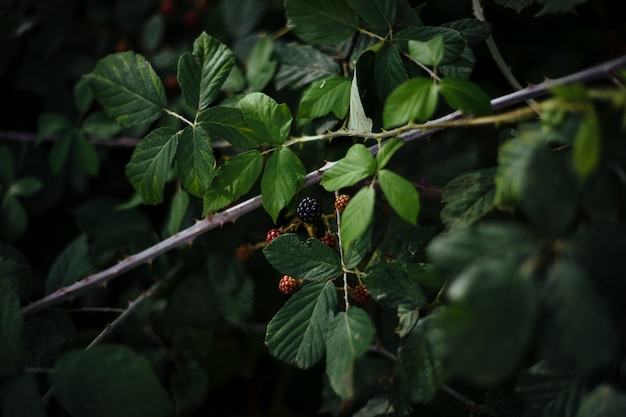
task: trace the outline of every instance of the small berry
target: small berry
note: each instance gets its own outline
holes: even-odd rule
[[[250,244],[245,244],[238,246],[236,249],[235,255],[238,260],[242,261],[246,261],[251,257],[255,250],[254,246]]]
[[[316,199],[311,197],[307,197],[302,199],[298,205],[296,211],[297,215],[303,222],[308,223],[314,223],[321,218],[323,213],[322,208],[320,202]]]
[[[359,285],[354,288],[352,288],[350,292],[353,299],[356,303],[361,303],[359,304],[370,302],[371,298],[367,289],[364,285]]]
[[[267,243],[271,243],[275,238],[282,234],[282,232],[278,229],[270,229],[266,234],[266,241]]]
[[[165,80],[165,86],[167,91],[174,92],[178,90],[179,88],[178,80],[176,75],[173,74],[168,76]]]
[[[284,275],[279,282],[278,288],[282,292],[287,295],[291,295],[297,291],[299,284],[298,280],[288,275]]]
[[[346,207],[350,200],[350,196],[346,194],[342,194],[337,197],[335,201],[334,206],[340,213],[344,211]]]
[[[165,16],[170,16],[173,14],[175,6],[173,0],[163,0],[160,4],[159,9],[161,13]]]
[[[200,19],[200,15],[198,11],[194,9],[193,9],[186,11],[183,17],[184,24],[188,27],[193,28],[191,27],[195,27],[198,24]]]
[[[336,246],[336,242],[335,235],[334,233],[326,233],[320,240],[325,244],[330,247],[333,248]]]

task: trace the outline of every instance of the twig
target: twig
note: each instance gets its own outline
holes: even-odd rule
[[[234,222],[237,218],[262,206],[261,195],[252,198],[223,211],[209,216],[190,227],[137,254],[128,257],[117,264],[56,291],[24,307],[21,312],[26,316],[76,297],[97,286],[105,284],[112,279],[127,271],[147,262],[164,253],[183,244],[192,242],[195,238],[204,233],[228,222]],[[626,66],[626,54],[618,58],[559,79],[547,80],[540,84],[528,87],[521,90],[492,100],[491,105],[496,110],[518,104],[528,99],[546,95],[552,87],[578,82],[587,82],[610,76],[615,70]],[[396,137],[407,142],[425,138],[445,128],[436,125],[461,118],[462,114],[457,111],[427,123],[429,129],[421,128],[400,134]],[[324,166],[315,171],[309,173],[306,177],[303,187],[307,187],[320,182],[324,172],[337,162],[327,162]],[[378,152],[379,147],[377,143],[368,149],[374,154]]]

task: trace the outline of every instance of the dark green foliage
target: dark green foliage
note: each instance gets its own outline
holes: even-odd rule
[[[626,415],[625,342],[626,165],[623,24],[608,1],[506,0],[483,2],[485,22],[477,2],[386,0],[299,0],[66,2],[4,2],[0,14],[0,78],[5,102],[0,137],[0,415],[48,417],[291,416],[360,416],[619,417]],[[514,79],[535,85],[517,94]]]

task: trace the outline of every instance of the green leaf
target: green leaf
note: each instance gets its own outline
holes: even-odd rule
[[[475,84],[467,80],[454,77],[444,77],[439,84],[439,90],[444,99],[452,108],[460,110],[464,114],[471,114],[475,116],[483,116],[491,114],[492,110],[489,98],[486,93]]]
[[[22,252],[7,244],[0,243],[0,287],[6,286],[12,288],[18,295],[22,299],[26,299],[30,294],[32,287],[32,277],[31,268],[26,258]]]
[[[453,278],[474,262],[480,263],[490,258],[504,257],[505,255],[518,258],[521,262],[536,252],[541,246],[542,242],[533,232],[530,228],[514,223],[489,222],[476,225],[471,227],[437,235],[430,243],[428,247],[428,259],[448,278]]]
[[[549,367],[546,362],[540,362],[521,372],[518,376],[514,392],[522,398],[524,406],[524,417],[574,416],[578,408],[585,390],[585,385],[581,378],[574,378],[566,372],[559,372]]]
[[[247,61],[246,74],[246,78],[250,91],[260,91],[264,89],[272,79],[276,71],[277,66],[277,62],[271,59],[273,48],[273,44],[272,39],[268,36],[261,36],[253,48]]]
[[[321,184],[327,191],[334,191],[351,186],[364,179],[374,174],[376,170],[376,160],[368,149],[363,144],[355,144],[350,147],[345,156],[323,174]]]
[[[405,124],[414,120],[422,122],[426,121],[434,114],[438,101],[438,89],[436,84],[431,80],[424,78],[414,78],[402,84],[391,93],[386,99],[383,111],[383,123],[385,128],[389,128]]]
[[[299,159],[289,148],[281,147],[273,152],[268,161],[261,180],[262,200],[265,209],[275,223],[280,212],[291,200],[295,195],[296,191],[304,182],[306,173],[304,167]]]
[[[358,15],[348,4],[348,0],[285,0],[285,13],[287,20],[287,26],[291,28],[295,35],[307,43],[329,44],[330,45],[338,43],[350,37],[355,33],[359,23]]]
[[[345,312],[339,312],[335,317],[330,327],[326,343],[326,351],[333,353],[326,355],[326,371],[333,389],[343,400],[354,397],[354,389],[353,376],[355,360],[365,353],[372,342],[374,335],[374,328],[368,314],[363,310],[357,307],[351,307]]]
[[[266,260],[278,271],[282,274],[288,275],[295,278],[316,281],[321,281],[335,278],[342,272],[342,268],[340,259],[337,253],[318,239],[309,238],[304,242],[300,240],[296,234],[292,233],[287,233],[277,237],[267,246],[263,250]]]
[[[383,36],[390,32],[396,21],[396,15],[397,5],[395,1],[379,0],[348,0],[348,4],[360,15],[368,26],[373,32]]]
[[[97,176],[100,168],[100,159],[93,144],[89,140],[85,134],[78,132],[72,144],[72,148],[74,157],[87,174],[94,177]]]
[[[63,311],[49,310],[50,311],[41,312],[28,317],[24,323],[22,334],[23,339],[27,345],[30,356],[28,362],[28,367],[42,368],[51,367],[59,355],[76,333],[76,327],[68,312]]]
[[[323,53],[317,49],[310,45],[304,45],[293,42],[285,44],[275,44],[275,51],[280,62],[279,68],[274,81],[277,89],[280,90],[287,88],[295,90],[303,88],[314,81],[332,76],[336,76],[341,74],[341,69],[339,65],[332,56]]]
[[[456,30],[441,26],[413,26],[396,33],[395,40],[400,45],[403,50],[409,51],[408,42],[412,40],[415,41],[426,42],[438,37],[441,37],[443,41],[443,57],[439,64],[444,64],[452,62],[458,58],[465,48],[466,42]]]
[[[495,188],[494,205],[501,210],[513,211],[521,200],[524,178],[532,159],[538,148],[545,146],[541,141],[535,140],[528,140],[523,137],[518,140],[511,140],[506,142],[501,148],[498,155],[498,168],[495,177]]]
[[[12,152],[6,147],[0,147],[0,184],[5,186],[11,184],[14,180],[15,173],[15,169],[14,164],[15,158]]]
[[[156,417],[165,417],[173,414],[173,407],[168,394],[159,381],[147,359],[139,355],[126,346],[100,345],[85,351],[72,351],[65,354],[57,361],[49,379],[55,395],[63,407],[74,417],[135,417],[140,415]]]
[[[83,113],[87,112],[91,106],[93,102],[94,96],[89,84],[89,80],[82,76],[74,86],[73,91],[73,96],[75,105],[78,112]]]
[[[356,267],[363,259],[369,250],[371,246],[372,240],[372,228],[371,224],[367,231],[359,238],[352,242],[352,243],[348,248],[342,247],[344,254],[344,258],[343,260],[346,268],[351,269]]]
[[[348,247],[365,233],[373,219],[375,196],[375,192],[373,188],[369,187],[364,187],[359,190],[352,198],[341,216],[341,228],[340,233],[343,246]]]
[[[355,67],[350,93],[350,100],[348,124],[348,130],[356,132],[365,132],[367,133],[372,131],[373,121],[367,117],[361,99],[358,84],[357,70]]]
[[[415,327],[405,338],[401,339],[392,384],[392,402],[401,409],[406,407],[410,403],[429,403],[442,386],[446,375],[443,363],[443,348],[433,335],[438,329],[434,317],[427,317],[418,321]]]
[[[207,263],[207,274],[210,282],[211,302],[226,321],[231,324],[243,328],[247,323],[253,311],[254,300],[254,282],[248,274],[244,263],[240,262],[236,262],[234,257],[225,257],[221,254],[210,253]]]
[[[174,401],[177,415],[181,415],[185,411],[195,407],[201,404],[208,390],[209,382],[207,374],[204,368],[195,361],[188,361],[183,366],[179,373],[172,376],[170,383],[170,387]]]
[[[166,234],[168,237],[180,231],[181,225],[187,211],[189,204],[189,194],[180,188],[174,195],[171,202],[168,217],[165,228]]]
[[[443,36],[440,35],[424,42],[413,40],[408,40],[408,48],[411,58],[425,65],[436,66],[442,62],[444,54]]]
[[[211,136],[225,140],[238,149],[245,150],[258,147],[262,142],[248,125],[245,120],[242,112],[239,108],[217,107],[210,107],[200,113],[198,118],[200,126],[210,134]]]
[[[619,324],[614,319],[604,296],[591,284],[595,279],[595,274],[587,274],[573,261],[557,260],[549,270],[543,289],[543,295],[546,312],[546,319],[542,321],[540,349],[552,363],[565,371],[580,372],[590,372],[603,369],[611,363],[618,353],[622,340]]]
[[[446,204],[441,212],[441,219],[448,229],[453,229],[459,227],[467,227],[473,224],[479,220],[494,209],[494,202],[495,188],[494,179],[496,172],[496,168],[488,168],[473,171],[462,174],[449,181],[444,187],[442,191],[442,201]]]
[[[161,13],[155,13],[145,21],[142,30],[142,45],[146,50],[151,51],[155,50],[161,43],[165,34],[166,24],[166,17]]]
[[[96,269],[89,258],[90,254],[90,248],[87,241],[87,235],[82,234],[67,245],[55,260],[50,269],[46,282],[46,293],[50,294],[60,288],[71,284],[96,272]]]
[[[17,372],[24,364],[26,357],[26,351],[20,336],[23,321],[20,309],[20,302],[15,292],[8,285],[0,285],[0,377],[3,378]]]
[[[396,213],[403,219],[413,225],[417,225],[417,218],[420,206],[419,196],[417,190],[413,184],[407,180],[391,171],[384,169],[377,172],[377,177],[382,190],[389,203]]]
[[[57,141],[53,144],[50,151],[49,160],[50,166],[53,173],[59,173],[63,168],[66,164],[69,153],[75,136],[74,132],[70,132],[61,135]]]
[[[601,150],[601,136],[598,118],[593,106],[587,105],[583,116],[573,141],[572,150],[573,165],[578,175],[581,180],[587,178],[591,172],[595,169],[599,162]]]
[[[35,194],[40,191],[44,184],[37,178],[33,176],[27,176],[19,179],[12,183],[8,188],[7,193],[16,197],[29,197]]]
[[[161,116],[166,103],[166,96],[164,86],[148,61],[142,56],[130,51],[107,56],[98,62],[94,71],[86,76],[89,81],[95,96],[109,116],[113,118],[122,126],[128,127],[151,123]]]
[[[197,197],[202,197],[209,189],[215,175],[215,159],[209,135],[205,130],[198,126],[194,127],[189,126],[183,130],[179,140],[178,147],[176,154],[176,165],[183,187],[191,194]]]
[[[303,369],[309,368],[318,362],[324,355],[327,335],[334,316],[334,312],[337,302],[337,296],[335,286],[331,280],[327,282],[310,282],[306,284],[293,295],[271,320],[267,327],[265,343],[271,354],[283,361]]]
[[[72,128],[72,123],[64,116],[56,113],[48,112],[42,112],[37,119],[37,144],[39,144],[42,138],[56,134],[67,134]]]
[[[504,7],[507,7],[513,9],[518,15],[521,11],[521,10],[533,4],[534,0],[494,0],[495,2],[496,3]]]
[[[489,23],[478,20],[474,18],[463,18],[441,25],[441,26],[456,30],[461,36],[465,40],[470,44],[476,44],[484,41],[491,35],[491,26]]]
[[[393,262],[391,263],[380,263],[366,270],[365,283],[369,293],[381,306],[393,308],[402,307],[408,309],[428,308],[429,304],[427,297],[421,287],[418,276],[409,273],[412,268],[407,268],[402,262]]]
[[[7,193],[0,204],[0,235],[6,242],[14,242],[22,236],[26,231],[28,224],[28,215],[25,209],[18,199]]]
[[[257,180],[263,168],[263,156],[258,150],[251,150],[234,156],[226,161],[219,169],[210,189],[203,197],[203,218],[206,214],[220,209],[226,206],[249,191]]]
[[[186,52],[179,58],[177,76],[184,101],[193,108],[199,111],[207,108],[219,93],[222,86],[235,63],[234,55],[229,48],[216,39],[204,32],[194,41],[192,53]]]
[[[403,63],[397,46],[385,42],[382,46],[376,53],[374,61],[374,72],[377,94],[380,101],[384,101],[397,87],[409,79],[407,72]]]
[[[576,417],[621,417],[626,409],[626,395],[612,386],[604,384],[600,384],[591,392],[584,397]]]
[[[550,14],[559,14],[571,12],[575,12],[575,6],[585,2],[584,0],[536,0],[543,5],[543,9],[535,16],[544,16]]]
[[[536,296],[532,278],[524,274],[519,257],[507,255],[499,257],[494,256],[469,264],[452,283],[448,289],[448,297],[451,302],[439,318],[438,325],[441,329],[442,341],[446,348],[446,361],[452,374],[479,384],[492,384],[509,377],[520,364],[526,353],[534,328],[534,318],[536,310]]]
[[[2,416],[21,417],[46,417],[47,415],[39,388],[37,378],[32,373],[22,372],[5,380],[0,388],[0,412]]]
[[[143,139],[137,145],[126,168],[126,175],[133,186],[142,197],[145,204],[157,204],[163,201],[163,192],[168,176],[168,172],[174,159],[178,145],[179,139],[179,135],[174,129],[166,127],[161,127],[151,132]]]
[[[297,118],[302,119],[322,117],[331,112],[339,119],[343,119],[347,114],[350,102],[350,88],[351,84],[350,80],[344,77],[333,76],[320,80],[314,81],[303,93],[300,102]]]
[[[81,125],[81,130],[89,135],[93,135],[99,138],[109,138],[113,137],[121,132],[123,128],[103,111],[97,111],[86,116]]]
[[[400,139],[396,138],[391,138],[383,144],[376,156],[377,169],[383,169],[387,164],[394,154],[403,146],[405,142]]]
[[[239,103],[245,120],[249,127],[260,137],[266,142],[274,146],[282,145],[288,137],[291,129],[292,117],[290,110],[286,103],[279,104],[272,98],[262,93],[259,92],[246,95]]]

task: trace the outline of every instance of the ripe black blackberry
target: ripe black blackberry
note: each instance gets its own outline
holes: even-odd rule
[[[297,215],[303,222],[308,223],[314,223],[321,218],[323,213],[322,208],[320,202],[316,199],[312,197],[307,197],[302,199],[298,205],[296,211]]]

